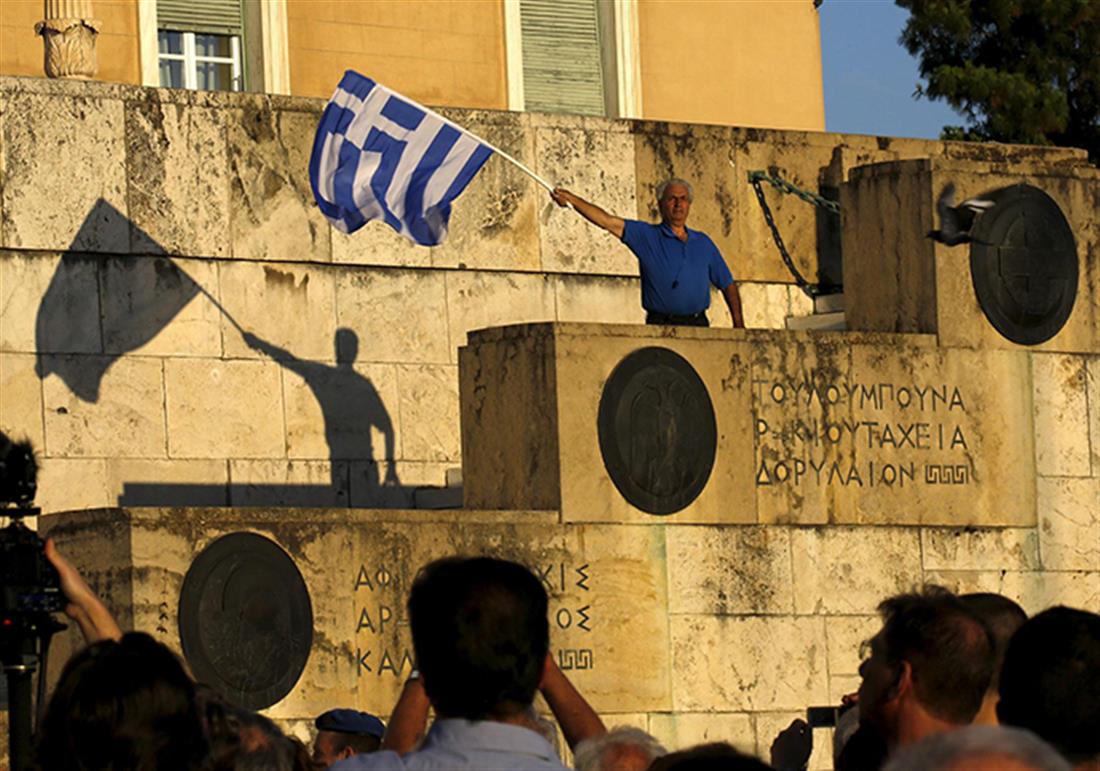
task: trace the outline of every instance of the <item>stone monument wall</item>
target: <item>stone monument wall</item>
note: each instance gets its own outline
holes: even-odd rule
[[[0,87],[0,426],[33,440],[43,459],[39,502],[46,511],[124,504],[410,506],[420,485],[441,486],[460,464],[457,352],[468,330],[507,323],[545,321],[636,323],[642,319],[634,261],[628,250],[572,213],[553,209],[541,188],[504,161],[492,159],[456,205],[450,235],[438,249],[412,246],[376,222],[351,237],[332,230],[312,203],[306,164],[322,102],[310,99],[165,90],[4,77]],[[716,240],[742,283],[747,323],[756,328],[780,328],[788,316],[810,314],[811,301],[790,283],[745,174],[759,169],[835,198],[851,167],[871,162],[930,157],[1077,164],[1080,152],[484,111],[449,111],[449,115],[552,179],[626,216],[654,218],[653,184],[673,173],[696,181],[694,224]],[[795,198],[766,189],[776,221],[802,272],[813,280],[839,278],[839,223]],[[338,369],[333,348],[339,328],[351,329],[357,348],[353,369]],[[242,329],[278,349],[271,357],[245,345]],[[729,323],[720,300],[712,310],[716,325]],[[392,457],[397,483],[383,484]],[[350,430],[325,429],[353,420]]]

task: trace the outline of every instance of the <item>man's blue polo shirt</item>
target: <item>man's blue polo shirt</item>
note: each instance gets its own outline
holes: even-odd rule
[[[666,222],[656,225],[634,220],[626,220],[622,240],[639,260],[642,290],[642,306],[648,311],[677,315],[692,315],[706,310],[710,303],[710,284],[722,289],[734,282],[732,276],[718,249],[706,234],[688,229],[686,242],[680,241]]]

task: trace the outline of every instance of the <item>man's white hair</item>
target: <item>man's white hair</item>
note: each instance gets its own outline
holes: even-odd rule
[[[1040,771],[1071,771],[1072,767],[1054,748],[1029,731],[1005,726],[970,726],[965,728],[934,735],[900,751],[887,762],[882,771],[948,771],[964,760],[981,758],[1011,758]]]
[[[666,749],[653,736],[638,728],[626,726],[619,726],[600,736],[584,740],[577,745],[574,755],[574,768],[578,771],[614,771],[620,767],[618,761],[622,750],[636,750],[644,759],[644,769],[655,759],[668,753]]]
[[[657,189],[657,195],[656,197],[658,201],[662,200],[668,187],[672,185],[679,185],[683,186],[687,189],[689,202],[693,202],[693,187],[689,182],[681,178],[677,178],[673,177],[666,180],[659,185]]]

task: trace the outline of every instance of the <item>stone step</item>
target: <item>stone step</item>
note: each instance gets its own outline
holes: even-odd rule
[[[814,314],[824,314],[845,310],[844,296],[843,292],[838,294],[833,294],[821,295],[814,298]]]
[[[847,329],[844,310],[827,313],[817,313],[813,315],[796,317],[794,316],[788,317],[786,323],[787,329],[796,330],[840,331]]]

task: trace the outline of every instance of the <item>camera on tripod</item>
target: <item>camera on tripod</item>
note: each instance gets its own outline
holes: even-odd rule
[[[44,554],[45,543],[22,522],[25,517],[37,515],[40,511],[32,506],[36,491],[37,462],[30,442],[14,442],[0,431],[0,516],[6,516],[12,521],[0,531],[0,662],[8,685],[9,739],[9,762],[13,771],[21,771],[30,765],[33,726],[32,711],[32,676],[38,671],[38,704],[42,705],[45,695],[45,672],[51,636],[65,627],[52,616],[66,606],[66,600],[60,588],[60,576]]]
[[[0,531],[0,623],[5,629],[1,632],[18,631],[36,616],[60,611],[66,606],[56,570],[44,556],[44,541],[22,523],[24,517],[38,515],[39,509],[31,507],[36,493],[37,462],[30,442],[13,442],[0,431],[0,515],[10,517],[11,523]]]

